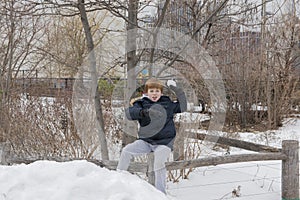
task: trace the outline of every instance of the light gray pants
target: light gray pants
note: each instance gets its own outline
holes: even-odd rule
[[[167,172],[165,167],[165,163],[170,155],[171,151],[172,150],[168,147],[164,145],[153,145],[142,140],[136,140],[136,141],[132,143],[127,145],[123,148],[117,168],[119,170],[127,170],[129,166],[130,162],[131,159],[135,156],[139,156],[144,155],[151,152],[154,152],[154,162],[155,182],[155,186],[156,188],[164,193],[166,193],[166,174]]]

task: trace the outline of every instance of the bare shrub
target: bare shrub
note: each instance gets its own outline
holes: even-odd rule
[[[11,146],[11,153],[19,158],[38,157],[44,158],[51,157],[68,157],[75,158],[82,157],[86,158],[90,157],[95,149],[95,146],[86,146],[83,142],[81,138],[77,133],[73,123],[70,102],[66,99],[39,97],[21,95],[11,100],[10,106],[8,110],[4,115],[2,123],[8,124],[4,127],[1,127],[1,131],[6,141],[8,141]]]

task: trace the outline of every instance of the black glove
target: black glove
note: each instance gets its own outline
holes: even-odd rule
[[[149,109],[142,109],[140,112],[140,116],[143,117],[149,117]]]

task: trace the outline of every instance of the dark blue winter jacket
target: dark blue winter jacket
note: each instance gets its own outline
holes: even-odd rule
[[[156,145],[165,145],[173,149],[173,146],[176,134],[175,126],[173,118],[175,113],[180,113],[186,111],[187,106],[186,97],[184,93],[181,89],[176,88],[175,92],[179,101],[174,102],[167,96],[161,96],[159,100],[156,102],[151,101],[148,97],[144,97],[141,99],[134,102],[132,107],[129,107],[126,111],[126,115],[128,119],[133,120],[138,120],[140,127],[138,133],[139,138],[151,144]],[[141,112],[144,108],[149,110],[149,115],[145,116],[142,115]]]

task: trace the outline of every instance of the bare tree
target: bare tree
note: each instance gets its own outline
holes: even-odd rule
[[[296,72],[296,66],[297,56],[296,54],[299,43],[299,18],[293,13],[291,14],[283,15],[273,21],[277,21],[276,26],[270,26],[266,33],[267,45],[265,49],[266,56],[265,59],[266,67],[264,70],[267,76],[265,89],[266,103],[268,110],[268,120],[269,128],[275,128],[280,125],[284,116],[290,113],[292,107],[292,103],[290,100],[294,93],[298,91],[297,85],[299,82],[299,77],[295,76]]]
[[[85,57],[87,53],[87,49],[85,43],[85,37],[84,33],[80,19],[76,16],[72,18],[65,18],[61,16],[51,16],[51,20],[48,25],[49,26],[47,36],[44,40],[44,44],[40,46],[39,50],[44,54],[46,59],[44,66],[45,69],[43,70],[46,76],[52,78],[69,77],[73,77],[77,74],[78,69],[82,64]]]
[[[86,54],[88,57],[91,78],[92,80],[92,85],[98,86],[98,79],[96,65],[95,46],[95,39],[92,32],[93,28],[90,24],[89,18],[87,13],[92,11],[103,10],[103,4],[106,2],[97,2],[78,0],[77,2],[71,1],[62,2],[50,1],[41,3],[37,1],[30,1],[29,3],[36,6],[33,12],[36,15],[57,15],[65,17],[74,17],[79,16],[81,21],[82,27],[84,31],[85,39],[87,50]],[[96,118],[100,125],[97,129],[100,141],[101,151],[101,158],[107,160],[108,158],[108,152],[105,133],[104,132],[104,123],[101,102],[100,94],[97,88],[94,96],[95,104]],[[61,62],[61,59],[57,59],[57,60]],[[66,62],[63,64],[67,64]]]
[[[20,5],[18,1],[5,1],[1,3],[1,33],[2,31],[1,38],[2,47],[1,56],[2,60],[1,67],[1,89],[3,92],[2,100],[4,101],[8,100],[13,91],[11,91],[13,84],[15,84],[13,80],[23,75],[21,73],[22,70],[31,71],[34,73],[37,66],[44,57],[37,51],[38,45],[38,40],[43,36],[45,32],[43,22],[41,17],[31,17],[21,12],[26,12],[27,8]]]
[[[23,77],[23,78],[32,76],[38,70],[38,66],[45,57],[37,51],[40,38],[45,34],[44,21],[39,17],[34,17],[26,15],[28,8],[21,5],[19,1],[1,1],[0,6],[0,13],[1,17],[0,21],[1,25],[1,36],[0,40],[1,46],[0,56],[1,60],[0,79],[0,97],[1,101],[0,108],[2,114],[0,119],[1,126],[5,135],[10,135],[9,123],[10,125],[9,116],[11,113],[10,106],[15,97],[21,94],[22,90],[25,86],[23,82],[17,82],[18,78]]]

